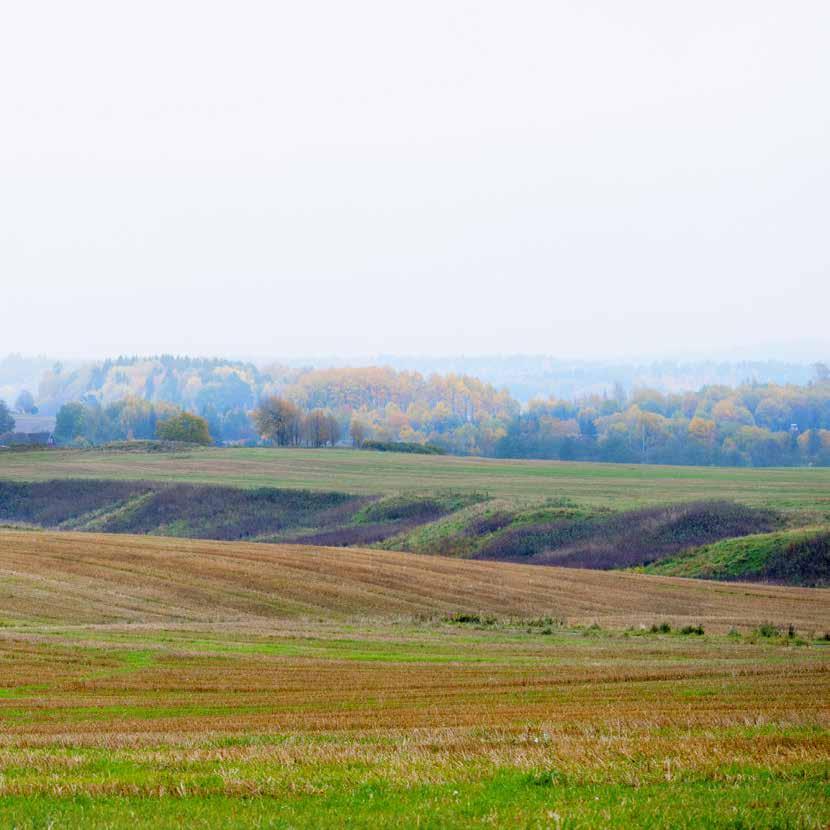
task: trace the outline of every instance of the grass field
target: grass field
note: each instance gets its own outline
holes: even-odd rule
[[[830,521],[830,468],[741,469],[501,460],[444,456],[425,456],[345,450],[318,450],[263,448],[219,448],[180,453],[145,453],[98,450],[59,450],[0,453],[0,479],[41,480],[69,477],[210,483],[244,487],[272,486],[387,496],[394,493],[450,491],[484,493],[492,497],[519,500],[566,497],[586,505],[621,509],[682,500],[731,499],[750,505],[814,513],[820,519]]]
[[[380,551],[0,530],[0,826],[7,827],[533,827],[827,827],[830,819],[830,648],[822,638],[830,625],[830,591],[714,583],[665,577],[473,562]]]

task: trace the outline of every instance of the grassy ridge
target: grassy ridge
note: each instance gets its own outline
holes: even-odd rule
[[[641,564],[660,559],[691,545],[778,527],[782,524],[781,516],[774,512],[723,501],[707,501],[653,507],[585,518],[560,518],[556,520],[512,524],[483,545],[476,555],[480,558],[608,569]]]
[[[0,825],[23,828],[78,826],[114,829],[144,827],[471,827],[825,827],[830,821],[827,776],[830,759],[830,652],[815,638],[830,624],[830,593],[818,590],[699,582],[638,574],[550,569],[383,552],[90,534],[2,531],[0,546]],[[640,627],[656,619],[704,622],[706,634],[691,636]],[[747,630],[763,619],[795,623],[796,637],[759,637]],[[725,633],[738,620],[745,633]]]
[[[830,584],[830,530],[823,528],[808,528],[753,535],[735,539],[728,539],[686,551],[681,554],[643,568],[644,572],[679,576],[718,579],[766,579],[818,586]]]
[[[338,546],[373,546],[424,553],[603,568],[636,566],[725,538],[795,527],[830,526],[830,469],[732,469],[495,460],[335,450],[225,448],[163,453],[112,450],[0,452],[0,519],[105,531],[154,533],[190,537],[281,541]],[[16,487],[44,488],[51,494],[43,507],[48,520],[3,509],[3,493]],[[750,569],[719,571],[726,578],[773,579],[798,584],[810,567],[786,567],[783,561],[775,576]],[[75,515],[56,495],[62,481],[79,503]],[[724,522],[724,515],[750,509],[758,512]],[[96,505],[88,494],[97,487],[107,505]],[[694,503],[704,501],[714,507],[694,516]],[[706,578],[715,572],[703,567],[690,573]],[[689,509],[691,515],[673,520],[671,512]],[[821,581],[821,571],[814,569],[808,580]]]
[[[105,532],[126,532],[224,539],[254,538],[278,533],[286,529],[335,526],[354,518],[371,499],[334,492],[287,490],[268,488],[247,489],[183,484],[82,479],[61,479],[47,482],[0,481],[0,520],[65,529],[94,530]]]

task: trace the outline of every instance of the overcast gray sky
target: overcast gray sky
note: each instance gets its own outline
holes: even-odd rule
[[[135,3],[30,1],[4,4],[0,41],[0,350],[85,355],[166,351],[247,355],[541,352],[578,358],[748,352],[776,343],[830,349],[830,2],[592,0],[271,2],[170,0]]]

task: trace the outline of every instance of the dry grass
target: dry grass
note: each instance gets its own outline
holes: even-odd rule
[[[78,623],[127,622],[219,622],[270,620],[303,617],[374,617],[440,615],[464,611],[507,617],[551,616],[570,624],[592,622],[619,627],[668,619],[676,623],[694,622],[714,631],[771,621],[810,630],[830,628],[830,592],[812,589],[717,583],[663,577],[456,560],[373,550],[215,542],[139,536],[58,533],[0,530],[0,586],[3,618]]]

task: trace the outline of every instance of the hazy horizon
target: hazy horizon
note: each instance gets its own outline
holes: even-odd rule
[[[125,357],[149,358],[167,354],[198,359],[213,359],[248,362],[260,366],[270,363],[284,362],[288,365],[343,366],[381,365],[386,361],[483,361],[538,360],[577,365],[582,364],[600,367],[612,367],[616,365],[642,365],[668,363],[680,366],[707,363],[718,363],[736,365],[744,363],[775,363],[810,366],[816,362],[827,362],[830,355],[830,345],[807,341],[803,343],[765,346],[718,352],[657,353],[581,356],[577,354],[554,354],[523,352],[489,352],[451,353],[433,352],[374,352],[342,354],[326,353],[298,353],[294,354],[250,353],[237,351],[163,350],[119,351],[92,353],[74,353],[65,351],[29,352],[13,348],[0,352],[0,359],[16,355],[28,360],[46,359],[80,363],[93,363]]]
[[[830,72],[830,5],[809,1],[785,8],[769,1],[681,6],[658,3],[424,3],[408,8],[382,3],[291,5],[245,2],[235,5],[148,2],[132,9],[83,0],[9,7],[0,37],[0,68],[8,79],[0,112],[0,268],[5,286],[0,351],[84,357],[170,353],[268,358],[317,356],[539,354],[582,360],[699,359],[820,360],[830,355],[830,260],[826,228],[830,205],[830,110],[825,89]]]

